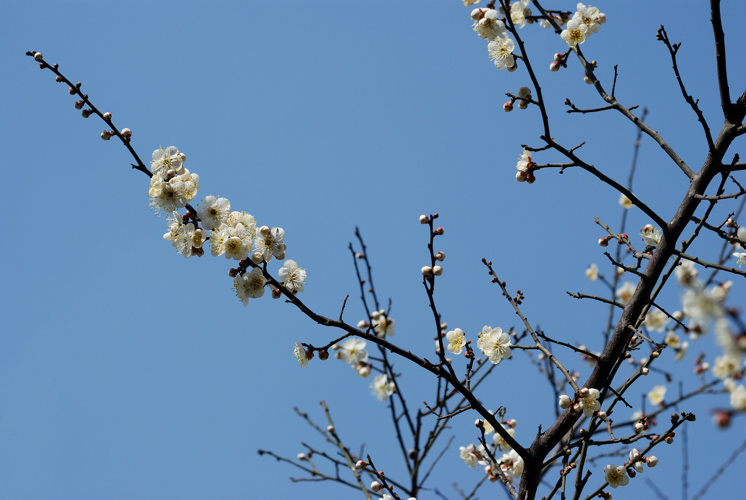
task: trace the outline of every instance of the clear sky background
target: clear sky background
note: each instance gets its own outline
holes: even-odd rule
[[[284,227],[289,256],[309,273],[303,300],[317,312],[335,318],[347,293],[346,321],[364,319],[348,246],[358,225],[367,242],[379,296],[391,299],[397,342],[432,359],[432,320],[418,270],[426,263],[427,233],[417,220],[421,213],[440,212],[445,234],[437,243],[447,255],[437,297],[443,319],[473,339],[485,324],[509,329],[517,320],[480,263],[482,256],[494,261],[501,278],[525,292],[524,312],[551,336],[599,350],[607,307],[567,297],[566,290],[605,294],[602,284],[588,282],[582,271],[594,261],[609,275],[594,216],[614,226],[621,218],[617,194],[579,170],[540,172],[533,186],[514,182],[515,164],[523,144],[541,146],[538,110],[503,112],[504,95],[530,83],[524,71],[498,71],[488,59],[486,45],[471,29],[470,11],[457,0],[422,2],[53,2],[1,0],[0,5],[0,144],[4,159],[0,310],[0,499],[43,499],[362,498],[361,494],[334,484],[297,484],[287,480],[297,472],[257,453],[261,447],[292,458],[303,449],[299,443],[324,444],[292,410],[297,405],[325,426],[318,400],[327,400],[343,440],[356,451],[363,443],[381,468],[394,477],[402,473],[386,405],[372,398],[367,384],[339,360],[313,361],[302,372],[291,352],[295,341],[324,344],[338,334],[317,326],[290,305],[266,296],[244,308],[234,295],[225,258],[183,259],[161,238],[167,223],[148,208],[147,177],[129,168],[131,159],[120,143],[100,141],[102,121],[81,118],[65,88],[23,53],[36,49],[85,89],[99,108],[113,113],[115,125],[133,129],[132,144],[146,162],[155,148],[175,145],[188,156],[187,168],[200,175],[199,201],[209,193],[229,198],[234,209],[249,211],[260,224]],[[608,88],[618,63],[617,95],[624,104],[650,107],[649,121],[695,169],[705,157],[706,145],[697,121],[679,93],[666,48],[654,39],[658,25],[665,24],[673,41],[682,41],[681,66],[686,82],[716,132],[721,126],[709,15],[705,2],[600,2],[609,20],[582,48],[599,65],[598,76]],[[523,30],[550,107],[553,136],[570,148],[584,142],[582,157],[619,181],[626,181],[637,130],[619,114],[566,115],[562,103],[567,96],[582,108],[604,105],[574,60],[558,74],[547,70],[553,54],[567,46],[549,31],[530,25]],[[517,353],[478,396],[493,409],[503,404],[518,422],[517,440],[529,444],[538,426],[552,423],[556,401],[524,355]],[[727,406],[727,395],[706,395],[680,408],[699,415],[689,432],[689,494],[696,492],[744,438],[744,417],[736,417],[730,431],[715,430],[708,410]],[[634,191],[668,221],[686,190],[686,179],[650,139],[644,139]],[[432,484],[448,499],[458,498],[452,483],[467,489],[482,476],[458,459],[458,446],[477,441],[472,414],[453,419],[454,446],[435,470]],[[614,499],[652,496],[647,478],[673,498],[681,498],[683,438],[655,450],[662,463],[614,494]],[[738,2],[723,2],[733,96],[746,86],[746,41],[740,32],[745,8]],[[698,386],[691,361],[701,352],[718,355],[711,338],[704,338],[675,366],[669,351],[660,366],[681,373],[685,391]],[[397,361],[412,406],[431,396],[434,381],[424,372]],[[732,498],[742,488],[743,454],[708,492]],[[666,378],[655,372],[640,383],[633,401]],[[678,310],[682,290],[674,283],[661,302]],[[729,303],[743,306],[746,294],[743,280],[736,280]],[[628,227],[633,238],[648,219],[633,208]],[[720,245],[711,241],[695,249],[712,261]],[[602,483],[603,460],[592,466],[591,489]],[[587,376],[585,363],[566,354],[569,366]],[[480,497],[502,496],[499,485],[487,485]],[[547,152],[534,157],[540,164],[561,159]],[[574,9],[574,3],[547,2],[551,8]],[[730,152],[744,153],[742,137]],[[722,220],[730,208],[725,206],[712,220]]]

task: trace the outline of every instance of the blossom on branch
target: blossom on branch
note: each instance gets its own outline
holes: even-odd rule
[[[301,368],[305,368],[308,363],[308,358],[307,353],[305,349],[301,343],[297,342],[295,344],[293,353],[298,360],[300,364]]]
[[[284,262],[283,267],[278,271],[278,275],[284,286],[290,290],[294,295],[298,292],[302,292],[304,288],[306,276],[306,270],[299,268],[294,260],[289,259]]]
[[[183,164],[186,160],[186,155],[180,153],[175,146],[169,146],[165,151],[161,148],[153,151],[151,165],[152,174],[165,178],[183,174],[184,170]]]
[[[486,40],[493,40],[499,36],[506,34],[506,28],[504,23],[498,19],[498,14],[496,10],[492,9],[487,9],[484,13],[482,18],[474,22],[473,30],[482,38]]]
[[[515,60],[513,55],[514,43],[507,34],[496,38],[488,44],[488,51],[490,58],[498,69],[504,69],[513,67],[515,63]]]
[[[501,327],[492,328],[486,325],[478,335],[479,339],[477,345],[484,355],[488,357],[493,364],[499,364],[503,358],[508,358],[511,356],[510,341],[510,336],[502,331]]]
[[[212,230],[217,228],[227,220],[230,214],[230,202],[225,198],[217,198],[213,195],[209,195],[203,199],[203,204],[197,208],[197,213],[203,227],[208,230]]]
[[[395,388],[395,384],[391,382],[386,374],[380,374],[374,378],[374,381],[370,385],[373,394],[377,399],[382,401],[386,399],[391,396],[394,392]]]
[[[260,268],[255,268],[249,273],[237,276],[234,280],[234,286],[237,297],[241,300],[244,306],[247,306],[249,298],[260,298],[264,293],[264,288],[266,281]]]
[[[626,470],[624,466],[614,466],[610,464],[604,468],[604,478],[609,485],[613,488],[617,488],[619,486],[626,486],[629,482],[629,478],[626,474]]]
[[[582,21],[582,18],[576,16],[569,21],[566,29],[561,32],[561,38],[571,47],[581,44],[586,40],[588,28]]]
[[[368,358],[368,353],[365,349],[366,341],[355,336],[344,341],[339,347],[339,352],[335,355],[346,363],[350,364],[354,367],[361,363],[364,363]]]
[[[450,331],[445,335],[449,343],[447,348],[450,352],[457,355],[461,353],[465,344],[465,334],[461,329],[457,328],[454,330]]]

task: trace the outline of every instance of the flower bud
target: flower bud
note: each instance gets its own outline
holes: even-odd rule
[[[651,468],[657,466],[658,462],[658,460],[656,456],[650,456],[646,458],[646,464]]]
[[[740,227],[739,227],[736,234],[737,238],[744,242],[746,242],[746,226],[742,226]]]
[[[444,229],[443,227],[439,227],[435,229],[434,232],[435,235],[443,235],[444,233]]]
[[[525,86],[521,86],[523,87],[520,87],[518,93],[518,97],[522,99],[527,99],[531,94],[531,89]]]
[[[77,100],[74,105],[76,109],[80,110],[81,109],[82,109],[84,105],[84,101],[82,100]]]
[[[600,419],[605,421],[607,417],[607,413],[604,411],[599,410],[597,413],[597,417]]]
[[[259,252],[255,252],[251,255],[251,259],[254,264],[259,264],[264,260],[263,255]]]
[[[106,141],[110,140],[111,136],[112,135],[108,132],[110,131],[104,130],[100,135],[102,139]]]
[[[366,321],[362,320],[358,322],[357,327],[360,329],[365,329],[368,327],[368,323]]]
[[[725,226],[729,228],[735,228],[737,225],[736,221],[734,219],[730,218],[728,218],[725,223]]]
[[[518,63],[517,58],[514,62],[514,65],[511,67],[507,67],[508,72],[513,72],[517,70],[518,68]]]
[[[69,87],[68,91],[70,95],[75,95],[77,90],[73,87]]]
[[[329,354],[327,350],[320,350],[318,353],[319,359],[323,361],[328,359],[329,358]]]
[[[484,427],[484,421],[481,419],[476,419],[475,422],[475,427],[479,428],[480,429]]]
[[[306,454],[304,453],[298,453],[297,458],[300,461],[305,461],[307,458]]]
[[[557,72],[560,68],[561,67],[559,63],[557,62],[552,62],[549,67],[550,71],[555,72]]]
[[[228,273],[230,277],[235,278],[238,274],[238,269],[232,268],[230,270],[229,268],[229,273]]]
[[[526,182],[527,172],[522,170],[518,170],[516,173],[516,180],[519,182]]]
[[[647,367],[642,367],[641,370],[640,369],[642,375],[645,376],[649,374],[649,368]]]
[[[370,486],[370,487],[373,492],[377,492],[381,490],[383,486],[382,485],[382,484],[377,481],[373,481]]]
[[[528,102],[528,101],[523,100],[519,100],[518,103],[518,107],[523,110],[527,109],[529,103]]]
[[[40,62],[43,60],[43,54],[40,52],[35,52],[33,57],[35,61]]]
[[[429,222],[429,218],[428,216],[423,214],[419,216],[419,222],[422,224],[426,224]]]
[[[514,429],[517,425],[517,421],[514,419],[510,419],[504,423],[509,426],[507,427]]]
[[[584,82],[589,85],[591,85],[594,83],[588,75],[585,75],[584,78]]]
[[[92,114],[92,110],[88,109],[84,109],[81,113],[81,114],[84,118],[88,118]]]
[[[103,117],[105,120],[110,121],[112,117],[112,114],[109,112],[105,112],[103,115]]]
[[[335,429],[333,425],[328,425],[327,428],[327,432],[332,433],[332,435],[335,431]]]
[[[471,13],[470,16],[473,20],[477,21],[484,17],[484,10],[479,8],[475,8]]]
[[[443,268],[441,266],[437,265],[435,265],[432,269],[432,273],[436,276],[441,276],[443,272]]]
[[[58,74],[55,78],[55,81],[59,83],[61,83],[63,80],[64,79],[60,76]]]
[[[564,409],[568,409],[572,404],[572,401],[568,395],[564,394],[559,397],[559,404],[560,408]]]
[[[356,468],[360,468],[361,469],[367,467],[368,463],[363,461],[364,460],[358,460],[356,463]]]
[[[664,440],[667,444],[673,444],[674,440],[674,436],[669,435],[665,437]]]
[[[730,412],[720,410],[715,412],[713,416],[713,421],[718,428],[724,429],[729,427],[731,420],[731,416]]]
[[[125,128],[121,130],[121,135],[126,139],[127,139],[131,138],[132,134],[132,132],[129,128]]]
[[[604,247],[608,246],[609,238],[610,237],[607,237],[603,238],[599,238],[598,243],[598,245]]]
[[[638,421],[638,422],[635,423],[634,428],[636,433],[642,433],[644,430],[644,425],[643,423]]]
[[[441,251],[438,251],[435,256],[436,260],[443,262],[445,258],[445,253]]]
[[[258,231],[259,235],[263,238],[267,238],[270,234],[271,230],[267,225],[260,227]]]
[[[589,393],[589,389],[586,387],[582,387],[579,392],[579,396],[582,398],[584,398],[588,397]]]
[[[606,16],[604,13],[600,13],[600,12],[594,16],[595,21],[599,24],[604,24],[606,21]]]
[[[432,274],[433,270],[430,266],[424,266],[421,268],[421,272],[423,276],[429,276]]]
[[[564,54],[562,53],[555,53],[554,57],[553,58],[555,62],[561,62],[563,59],[564,58]]]
[[[281,296],[282,295],[280,289],[276,288],[273,288],[272,291],[272,298],[275,299],[279,299]]]
[[[503,104],[503,108],[505,112],[509,112],[513,110],[513,101],[508,101]]]

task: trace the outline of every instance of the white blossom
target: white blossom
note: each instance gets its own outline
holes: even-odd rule
[[[656,247],[660,242],[661,235],[661,231],[650,224],[648,224],[642,228],[640,234],[646,247]]]
[[[153,151],[151,163],[152,174],[165,178],[175,175],[180,175],[184,173],[183,163],[186,161],[186,155],[180,153],[175,146],[169,146],[165,151],[161,148]]]
[[[368,353],[365,349],[366,345],[366,341],[356,337],[352,337],[345,340],[340,346],[339,356],[344,362],[349,364],[353,367],[368,360]]]
[[[184,173],[173,177],[165,181],[158,175],[153,175],[148,193],[150,200],[150,205],[156,212],[161,210],[170,213],[178,209],[182,208],[195,197],[199,186],[199,176],[196,174],[191,174],[187,169],[183,169]]]
[[[278,272],[278,275],[284,286],[289,289],[293,293],[302,292],[304,288],[306,276],[306,271],[303,269],[298,267],[294,260],[288,259],[284,263]]]
[[[634,284],[630,282],[625,282],[616,292],[616,296],[619,302],[624,305],[628,303],[631,299],[634,293],[636,288]]]
[[[592,388],[588,390],[588,396],[581,398],[580,403],[583,413],[587,417],[592,417],[594,413],[600,409],[600,403],[598,400],[600,393],[598,389]]]
[[[742,385],[738,385],[737,387],[730,392],[730,404],[735,410],[740,411],[746,411],[746,386]]]
[[[254,242],[255,252],[252,258],[256,263],[263,262],[270,262],[273,256],[279,259],[285,259],[286,246],[284,242],[284,229],[277,227],[270,228],[267,226],[263,226],[258,231]]]
[[[446,339],[448,340],[449,344],[447,348],[450,352],[457,355],[461,353],[465,344],[465,334],[461,329],[457,328],[446,333]]]
[[[604,477],[606,481],[612,488],[616,488],[619,486],[623,486],[629,484],[629,478],[626,474],[626,470],[624,466],[614,466],[610,464],[604,468]]]
[[[251,272],[236,276],[234,280],[234,286],[237,296],[245,306],[247,306],[249,298],[260,298],[264,293],[264,288],[266,281],[260,268],[254,268]]]
[[[230,202],[225,198],[217,198],[213,195],[209,195],[203,199],[203,203],[197,209],[197,213],[203,227],[208,230],[212,230],[219,227],[222,223],[226,222],[230,214]]]
[[[481,19],[475,21],[473,29],[481,38],[488,40],[493,40],[499,36],[506,34],[506,28],[504,23],[498,19],[498,14],[496,10],[488,8]]]
[[[503,69],[513,67],[515,63],[514,57],[512,53],[514,48],[514,42],[507,35],[503,35],[496,38],[488,44],[488,52],[491,59],[498,69]]]
[[[385,310],[381,309],[380,311],[374,311],[371,315],[371,325],[377,337],[382,338],[389,336],[393,336],[394,334],[395,321],[387,316]]]
[[[395,388],[395,384],[389,380],[387,374],[380,374],[375,377],[373,382],[370,385],[373,395],[379,400],[384,400],[391,396],[394,392]]]
[[[509,452],[503,455],[499,460],[500,467],[505,474],[510,477],[510,479],[521,476],[523,471],[524,465],[523,459],[518,454],[515,450],[510,450]]]
[[[295,356],[298,360],[300,364],[301,368],[305,368],[307,366],[308,362],[307,352],[300,342],[296,342],[294,348],[294,352],[293,350]]]
[[[651,309],[646,315],[645,319],[643,324],[651,331],[663,332],[665,329],[669,321],[669,317],[662,311],[658,309]]]
[[[510,341],[510,336],[502,331],[501,327],[492,328],[486,325],[479,334],[478,347],[482,352],[494,364],[498,364],[504,358],[508,358],[511,356]]]
[[[722,380],[738,373],[740,366],[741,358],[735,356],[725,354],[727,355],[721,356],[716,358],[711,372],[719,379]]]
[[[561,38],[571,47],[581,44],[586,40],[588,28],[582,21],[582,18],[575,16],[568,22],[567,27],[561,34]]]
[[[633,205],[632,201],[625,195],[621,193],[619,200],[619,205],[623,207],[624,209],[628,209],[632,207]]]
[[[647,395],[648,400],[650,404],[655,406],[663,403],[666,392],[666,385],[659,385],[654,387]]]
[[[597,264],[593,263],[586,269],[585,274],[588,279],[592,281],[594,281],[598,279],[598,268]]]

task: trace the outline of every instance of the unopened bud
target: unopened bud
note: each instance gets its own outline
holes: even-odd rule
[[[297,458],[300,461],[305,461],[307,457],[305,453],[298,453]]]
[[[435,229],[434,232],[435,235],[443,235],[444,233],[444,229],[443,227],[439,227]]]
[[[519,100],[518,103],[518,107],[523,110],[527,109],[529,102],[525,100]]]
[[[33,57],[35,61],[40,62],[43,60],[43,54],[40,52],[36,52]]]
[[[480,429],[484,427],[484,421],[481,419],[476,419],[475,422],[475,427],[479,428]]]
[[[55,81],[59,83],[61,83],[63,80],[64,79],[60,76],[58,74],[55,78]]]
[[[603,411],[599,410],[597,413],[598,418],[605,421],[607,417],[607,415],[605,411]]]
[[[273,288],[272,291],[272,298],[275,299],[279,299],[281,296],[282,295],[280,289],[278,288]]]
[[[383,486],[382,485],[382,484],[377,481],[373,481],[370,486],[370,487],[373,492],[377,492],[381,490]]]
[[[251,259],[254,264],[260,264],[264,259],[264,258],[261,252],[255,252],[251,255]]]
[[[730,218],[728,218],[725,223],[725,226],[729,228],[735,228],[737,225],[736,221],[734,219]]]
[[[318,353],[319,359],[323,361],[328,359],[329,358],[329,354],[327,350],[320,350]]]
[[[356,463],[356,467],[361,469],[367,467],[368,463],[363,461],[364,460],[358,460]]]
[[[69,87],[69,89],[68,91],[70,95],[75,95],[77,91],[78,90],[73,87]]]
[[[518,68],[518,64],[517,60],[515,60],[514,65],[510,67],[507,67],[508,72],[513,72],[517,70]]]
[[[111,120],[112,116],[113,115],[109,112],[105,112],[103,115],[103,118],[108,121]]]
[[[422,224],[427,224],[429,221],[430,220],[428,216],[423,214],[419,216],[419,222]]]
[[[508,101],[503,104],[503,108],[505,112],[509,112],[513,110],[513,101]]]
[[[92,110],[88,109],[84,109],[81,113],[81,114],[84,118],[88,118],[92,114]]]
[[[531,94],[531,89],[525,86],[523,86],[519,88],[518,93],[518,97],[522,99],[527,99]]]
[[[555,54],[553,58],[555,62],[559,62],[563,60],[564,56],[564,54],[562,53],[555,53]]]
[[[267,226],[266,225],[261,227],[260,228],[258,231],[259,235],[263,238],[265,238],[269,236],[271,232],[271,229]]]
[[[552,62],[549,67],[550,71],[555,72],[559,71],[560,67],[561,67],[559,63],[557,62]]]
[[[609,238],[610,237],[607,237],[603,238],[599,238],[598,243],[598,245],[604,247],[608,246]]]
[[[438,251],[435,256],[436,260],[443,262],[445,258],[445,253],[441,251]]]
[[[562,394],[559,398],[559,404],[560,408],[564,409],[568,409],[572,404],[572,401],[568,395]]]
[[[443,272],[443,268],[441,266],[437,265],[432,268],[432,273],[436,276],[441,276]]]
[[[423,276],[429,276],[432,274],[433,270],[430,266],[424,266],[421,268],[421,272]]]
[[[647,367],[642,367],[640,371],[641,371],[641,374],[645,376],[649,374],[649,368]]]
[[[121,135],[126,139],[127,139],[131,138],[132,134],[132,132],[129,128],[125,128],[121,130]]]
[[[335,429],[333,425],[328,425],[327,428],[327,432],[332,433],[332,435],[335,431]]]
[[[510,420],[506,421],[506,425],[511,428],[515,428],[517,425],[517,421],[514,419],[508,419]]]
[[[584,78],[585,83],[591,85],[594,83],[588,75],[585,75]]]
[[[649,468],[650,467],[652,468],[658,465],[658,460],[656,456],[650,456],[646,458],[646,462]]]
[[[522,170],[518,170],[516,173],[516,180],[519,182],[525,182],[527,178],[527,172]]]
[[[74,105],[76,109],[80,110],[81,109],[82,109],[84,105],[84,101],[82,100],[77,100]]]
[[[100,134],[100,135],[102,139],[106,141],[110,140],[111,136],[110,132],[106,130]]]
[[[644,430],[644,425],[641,423],[643,422],[636,422],[634,426],[635,432],[638,433],[642,433]]]
[[[589,389],[586,387],[582,387],[579,392],[579,396],[582,398],[584,398],[588,397],[589,393]]]

